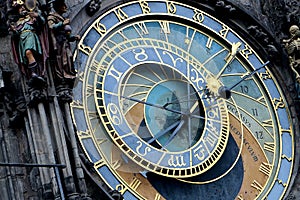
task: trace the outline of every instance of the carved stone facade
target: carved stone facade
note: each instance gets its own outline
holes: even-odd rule
[[[89,167],[89,163],[80,156],[80,150],[77,145],[68,104],[70,99],[65,100],[57,98],[59,92],[54,84],[51,70],[47,70],[47,84],[45,104],[38,102],[28,108],[29,98],[29,91],[17,65],[13,61],[7,23],[7,14],[11,9],[12,0],[0,0],[0,59],[1,73],[4,86],[0,83],[0,163],[33,163],[54,164],[65,163],[65,168],[60,168],[62,177],[58,180],[55,167],[0,167],[0,187],[1,199],[50,199],[59,198],[62,186],[66,192],[66,196],[70,199],[90,199],[92,194],[92,198],[98,199],[109,195],[105,192],[99,192],[104,186],[85,169]],[[290,38],[289,28],[293,25],[300,25],[300,0],[202,0],[202,2],[215,7],[219,10],[220,17],[230,16],[235,20],[243,20],[244,31],[251,34],[264,51],[268,53],[272,61],[281,63],[282,68],[277,70],[281,78],[285,80],[289,94],[293,103],[293,109],[300,108],[296,106],[300,96],[300,87],[293,78],[293,72],[289,65],[288,53],[285,48],[283,41]],[[115,3],[117,0],[67,0],[66,3],[69,9],[66,14],[70,19],[73,33],[80,33],[89,20],[95,17],[96,13]],[[287,199],[300,199],[300,193],[297,189],[300,185],[300,177],[292,177],[296,181]],[[47,13],[51,8],[52,1],[40,0],[40,8]],[[120,195],[112,190],[111,194],[116,199],[121,199]],[[98,190],[99,195],[92,193],[93,189]],[[236,18],[236,14],[247,13]],[[247,14],[251,15],[253,19],[248,18]],[[256,23],[255,19],[260,22],[260,25]],[[297,143],[299,143],[299,136],[297,136]],[[76,44],[72,44],[74,50]]]

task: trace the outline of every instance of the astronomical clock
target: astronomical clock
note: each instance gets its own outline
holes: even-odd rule
[[[283,199],[290,187],[295,161],[295,132],[288,101],[277,75],[273,70],[274,64],[266,53],[257,47],[251,36],[247,36],[243,30],[203,4],[188,1],[158,0],[119,2],[95,16],[84,31],[75,57],[78,73],[78,79],[74,88],[74,100],[71,105],[72,114],[80,144],[98,176],[109,189],[118,191],[126,199],[172,200],[181,199],[263,199]]]

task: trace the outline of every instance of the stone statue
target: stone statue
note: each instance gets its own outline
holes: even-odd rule
[[[32,88],[41,88],[45,86],[46,82],[44,78],[45,65],[47,54],[47,36],[42,36],[43,29],[45,22],[45,20],[41,13],[37,8],[29,11],[25,6],[23,0],[17,0],[19,1],[14,1],[12,6],[16,17],[10,23],[10,29],[13,33],[12,40],[12,46],[14,58],[16,62],[20,67],[25,74],[29,81],[29,86]]]
[[[287,51],[289,57],[290,65],[292,69],[295,73],[297,82],[300,83],[300,30],[298,26],[296,25],[292,25],[289,30],[290,34],[290,38],[288,39],[284,39],[283,42]]]
[[[60,98],[67,98],[64,100],[71,100],[71,90],[73,86],[75,77],[76,77],[76,72],[74,68],[73,57],[70,43],[76,41],[80,39],[80,35],[72,35],[72,29],[70,25],[70,19],[64,17],[63,15],[67,10],[67,6],[63,0],[56,0],[53,2],[53,6],[54,12],[50,13],[47,19],[48,21],[48,26],[50,30],[51,40],[51,45],[52,52],[50,52],[52,61],[51,65],[54,72],[54,78],[58,94]]]

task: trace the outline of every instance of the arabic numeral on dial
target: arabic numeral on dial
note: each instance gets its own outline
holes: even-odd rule
[[[232,68],[229,64],[226,69],[228,72],[232,72]]]
[[[242,93],[247,94],[249,93],[249,89],[248,86],[240,86],[241,90]]]
[[[263,131],[256,131],[255,134],[256,134],[256,138],[261,140],[264,139],[263,135]]]
[[[252,108],[252,112],[253,116],[258,116],[259,114],[258,113],[258,109],[254,108],[253,110]]]
[[[122,120],[119,108],[114,104],[113,103],[109,103],[107,107],[108,110],[110,115],[110,118],[113,124],[118,125],[122,124]]]

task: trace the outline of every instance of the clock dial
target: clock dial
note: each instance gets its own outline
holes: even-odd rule
[[[228,114],[224,99],[213,100],[205,95],[205,79],[204,75],[209,76],[204,68],[200,71],[201,65],[192,64],[175,54],[180,49],[174,46],[174,52],[160,47],[160,40],[148,40],[158,44],[144,45],[144,47],[132,45],[132,47],[120,52],[118,56],[111,60],[104,74],[97,70],[94,86],[97,98],[96,105],[103,122],[107,122],[111,138],[127,157],[129,157],[139,165],[150,171],[160,174],[175,177],[186,177],[205,172],[220,158],[226,146],[229,131]],[[145,104],[137,112],[145,113],[137,123],[131,119],[136,117],[136,111],[130,112],[138,104]],[[148,21],[145,26],[160,28],[160,22]],[[133,30],[136,24],[132,24],[124,30]],[[113,41],[117,34],[113,34],[107,40]],[[99,46],[99,52],[103,51],[103,47]],[[117,46],[110,51],[116,52]],[[100,60],[98,65],[105,65]],[[131,42],[125,41],[125,46]]]
[[[204,109],[200,98],[195,90],[184,77],[171,68],[164,66],[147,63],[147,64],[136,67],[130,72],[128,80],[124,85],[121,92],[126,99],[121,99],[121,103],[126,117],[126,121],[132,121],[131,125],[134,132],[143,140],[152,146],[172,152],[185,151],[194,145],[199,141],[204,129],[205,118]],[[152,103],[163,107],[156,107],[150,104],[140,107],[140,103],[134,100],[135,96],[140,101]],[[131,120],[137,116],[135,106],[139,107],[138,112],[141,113],[137,122]],[[144,89],[142,85],[145,80],[151,81],[146,85]],[[190,114],[195,115],[195,117],[188,115]]]
[[[74,90],[74,101],[71,106],[80,142],[88,157],[101,178],[110,188],[119,190],[126,199],[180,199],[184,198],[195,199],[199,196],[221,199],[279,199],[283,197],[290,181],[294,158],[293,137],[293,129],[289,111],[285,98],[275,78],[269,69],[269,65],[262,68],[264,61],[247,42],[225,24],[200,9],[173,1],[156,1],[132,1],[113,8],[97,18],[86,31],[79,45],[79,50],[76,56],[79,77]],[[257,69],[252,76],[242,79]]]

